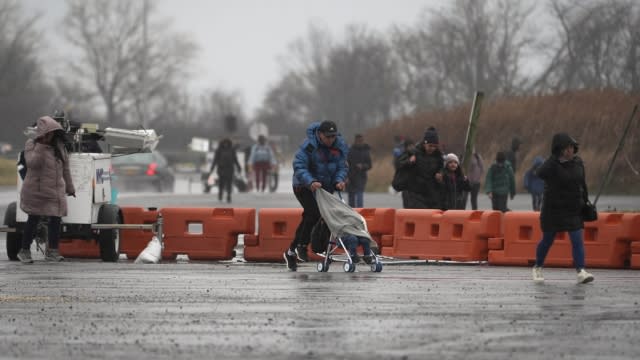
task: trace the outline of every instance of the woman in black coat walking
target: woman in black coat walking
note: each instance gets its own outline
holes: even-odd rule
[[[211,174],[217,166],[218,184],[219,189],[218,196],[219,201],[223,201],[223,194],[226,193],[226,199],[227,203],[231,203],[231,197],[234,174],[234,169],[239,173],[241,172],[241,168],[237,158],[236,152],[230,139],[224,138],[220,143],[217,149],[216,149],[213,162],[210,171]]]
[[[537,282],[544,281],[542,270],[546,256],[554,241],[557,232],[567,231],[572,245],[572,255],[577,274],[577,283],[587,283],[594,280],[593,275],[584,270],[585,258],[583,239],[583,230],[584,226],[581,212],[587,194],[584,165],[581,159],[575,155],[578,151],[578,142],[565,133],[557,133],[552,140],[552,155],[537,169],[537,175],[545,182],[542,208],[540,218],[543,236],[537,246],[536,255],[536,262],[533,268],[533,280]]]

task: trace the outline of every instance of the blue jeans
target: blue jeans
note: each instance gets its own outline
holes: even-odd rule
[[[543,193],[531,193],[532,201],[532,207],[534,211],[540,211],[541,209],[542,202],[543,198]]]
[[[578,271],[584,268],[585,264],[585,256],[583,240],[583,229],[573,230],[568,232],[572,245],[572,254],[574,265]],[[542,267],[544,264],[545,259],[555,239],[556,232],[543,232],[543,237],[537,245],[535,266]]]
[[[348,195],[348,201],[349,205],[353,208],[362,208],[363,206],[363,192],[349,192]]]
[[[364,255],[370,255],[370,251],[371,252],[369,239],[362,237],[358,237],[354,235],[348,234],[341,237],[350,255],[353,256],[357,255],[357,250],[358,244],[362,246]]]

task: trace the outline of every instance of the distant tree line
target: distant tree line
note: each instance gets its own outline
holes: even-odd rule
[[[281,58],[282,76],[266,93],[262,104],[254,115],[248,116],[239,91],[223,89],[216,84],[202,94],[194,95],[189,92],[192,65],[198,54],[198,46],[189,35],[176,32],[169,21],[160,18],[156,2],[117,0],[67,0],[68,8],[60,30],[73,50],[61,60],[47,58],[47,40],[37,15],[27,15],[18,0],[0,0],[0,110],[7,121],[3,121],[3,136],[19,145],[24,125],[59,106],[66,107],[84,121],[99,122],[119,127],[152,127],[161,133],[166,129],[162,147],[182,147],[190,134],[209,134],[214,137],[245,133],[249,123],[257,121],[267,124],[272,132],[299,138],[309,121],[325,119],[335,120],[347,137],[409,114],[452,107],[469,101],[476,90],[483,90],[489,99],[531,94],[547,94],[579,89],[619,89],[632,94],[640,92],[640,2],[628,0],[457,0],[438,10],[423,9],[412,25],[394,27],[383,33],[361,24],[348,25],[339,41],[321,24],[310,24],[308,32],[292,43]],[[231,130],[224,119],[232,113],[239,121]]]

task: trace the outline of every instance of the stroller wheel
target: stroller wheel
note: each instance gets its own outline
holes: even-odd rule
[[[317,264],[317,271],[320,272],[327,272],[329,269],[329,265],[327,262],[326,266],[324,262],[321,262]]]
[[[374,272],[381,272],[383,268],[383,267],[382,263],[378,262],[371,264],[371,271]]]
[[[352,273],[355,272],[356,268],[356,266],[354,263],[350,263],[346,262],[343,267],[344,268],[344,272],[348,272]]]

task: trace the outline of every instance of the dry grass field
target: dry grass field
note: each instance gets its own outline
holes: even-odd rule
[[[489,166],[494,159],[497,151],[509,149],[513,137],[521,138],[522,143],[518,157],[519,161],[517,175],[518,191],[522,191],[522,178],[536,155],[549,156],[551,139],[555,132],[566,131],[580,142],[579,154],[585,162],[588,183],[591,193],[596,193],[606,172],[634,105],[640,102],[640,96],[633,96],[614,90],[590,90],[562,94],[505,98],[483,102],[478,125],[476,147],[485,160],[485,166]],[[365,133],[366,141],[372,146],[375,165],[370,173],[369,190],[374,191],[386,190],[393,174],[391,151],[393,147],[393,135],[402,135],[413,140],[421,140],[425,129],[434,125],[438,130],[444,151],[461,154],[463,150],[471,103],[453,109],[419,114],[384,124]],[[640,114],[636,114],[635,120],[629,132],[624,148],[615,162],[611,178],[605,192],[621,194],[640,194],[640,175],[636,174],[640,166]]]

